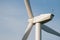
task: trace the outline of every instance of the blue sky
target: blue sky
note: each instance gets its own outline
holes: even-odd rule
[[[28,23],[27,22],[28,17],[26,9],[24,4],[24,0],[0,0],[0,40],[21,40],[24,34],[26,27]],[[49,22],[44,25],[47,25],[51,28],[55,30],[60,33],[60,0],[30,0],[31,6],[34,16],[40,15],[41,14],[50,13],[50,12],[54,14],[55,15],[52,21]],[[60,40],[60,37],[50,34],[42,30],[42,40]],[[35,26],[34,26],[28,39],[29,40],[35,40],[35,36],[34,38],[35,35],[34,32],[35,34]],[[52,9],[54,9],[54,12],[52,12]]]

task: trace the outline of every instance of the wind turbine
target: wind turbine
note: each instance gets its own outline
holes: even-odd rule
[[[25,4],[28,14],[29,18],[28,21],[29,22],[24,35],[22,39],[23,40],[27,40],[28,37],[32,29],[33,25],[36,25],[35,33],[35,37],[36,39],[34,40],[41,40],[41,29],[42,29],[47,32],[53,34],[57,36],[60,36],[60,33],[57,32],[45,25],[43,24],[49,22],[51,20],[53,20],[51,19],[55,16],[54,15],[50,13],[48,14],[42,14],[38,16],[34,17],[32,13],[32,11],[30,5],[29,0],[24,0]]]

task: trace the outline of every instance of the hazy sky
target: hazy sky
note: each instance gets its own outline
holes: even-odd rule
[[[0,0],[0,40],[21,40],[24,34],[26,27],[28,23],[27,21],[28,17],[26,9],[24,4],[24,0]],[[47,25],[51,28],[55,30],[60,33],[60,0],[30,0],[31,5],[34,16],[40,15],[41,14],[50,13],[50,12],[54,14],[55,15],[52,21],[49,22],[44,25]],[[53,35],[42,30],[42,40],[60,40],[60,37]],[[34,35],[35,31],[35,26],[34,26],[28,39],[29,40],[35,40],[35,33]],[[52,12],[52,8],[53,10],[55,12]]]

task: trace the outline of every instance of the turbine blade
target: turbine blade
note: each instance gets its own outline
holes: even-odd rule
[[[44,26],[43,24],[41,28],[45,31],[52,34],[57,35],[55,36],[60,36],[60,33],[57,32],[45,25]]]
[[[29,23],[27,28],[26,29],[25,33],[22,39],[23,40],[27,40],[28,37],[31,31],[33,24],[34,23]]]
[[[28,14],[29,18],[33,18],[32,10],[31,9],[29,0],[24,0],[25,4]]]

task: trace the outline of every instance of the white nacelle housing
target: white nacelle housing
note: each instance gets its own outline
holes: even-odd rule
[[[51,14],[41,14],[41,15],[34,17],[33,22],[34,23],[39,22],[44,23],[50,21],[53,17],[55,15]]]

